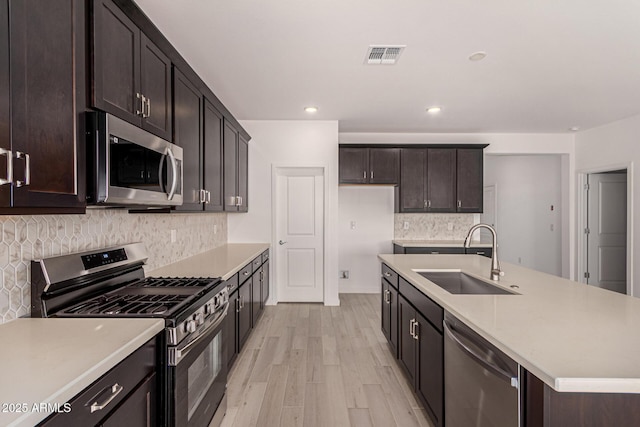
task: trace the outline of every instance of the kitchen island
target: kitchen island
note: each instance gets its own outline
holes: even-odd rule
[[[529,408],[532,412],[534,404],[544,406],[536,409],[541,417],[552,417],[551,413],[561,405],[570,412],[572,403],[597,412],[597,402],[606,398],[609,412],[619,415],[630,410],[626,418],[631,421],[639,416],[640,392],[640,366],[637,356],[640,350],[640,335],[637,331],[640,320],[640,299],[630,297],[506,263],[502,263],[503,277],[493,284],[510,292],[504,295],[467,295],[451,294],[413,270],[459,270],[469,275],[489,281],[490,259],[481,256],[455,255],[380,255],[379,259],[419,292],[453,315],[522,366],[533,381],[528,383],[534,389],[528,390]]]

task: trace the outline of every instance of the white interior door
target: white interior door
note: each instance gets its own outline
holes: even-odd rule
[[[491,184],[493,185],[484,186],[483,191],[483,212],[480,219],[481,223],[489,224],[495,228],[497,227],[497,184]],[[486,228],[480,229],[480,240],[483,242],[492,242],[492,235]]]
[[[275,193],[276,263],[277,298],[279,302],[323,302],[324,268],[324,176],[322,168],[277,168]]]
[[[600,173],[587,175],[589,187],[587,201],[588,205],[587,218],[587,269],[588,275],[587,284],[600,287],[622,293],[627,293],[626,278],[626,245],[627,223],[627,173]]]

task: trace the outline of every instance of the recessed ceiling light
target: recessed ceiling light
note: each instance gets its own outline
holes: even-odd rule
[[[483,59],[487,56],[486,52],[482,51],[478,51],[473,53],[467,58],[471,61],[479,61]]]
[[[304,108],[304,111],[308,113],[316,113],[318,110],[318,108],[314,106],[309,106]]]
[[[580,128],[577,126],[572,126],[574,127],[570,127],[569,130],[573,132],[579,131]]]
[[[435,106],[427,108],[427,112],[432,114],[439,113],[441,111],[441,107]]]

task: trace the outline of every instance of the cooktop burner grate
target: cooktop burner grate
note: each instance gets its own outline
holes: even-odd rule
[[[129,286],[132,287],[139,288],[158,287],[167,288],[178,287],[182,288],[189,287],[206,287],[212,283],[213,279],[206,279],[196,278],[192,279],[182,278],[145,278]]]
[[[157,315],[165,315],[180,305],[188,299],[191,295],[106,295],[97,297],[64,310],[61,314],[72,315],[138,315],[142,316]]]

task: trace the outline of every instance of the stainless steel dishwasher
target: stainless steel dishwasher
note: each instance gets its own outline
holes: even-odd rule
[[[519,365],[491,344],[449,313],[445,313],[444,325],[445,337],[444,341],[445,397],[445,423],[447,427],[516,427],[520,426]]]

